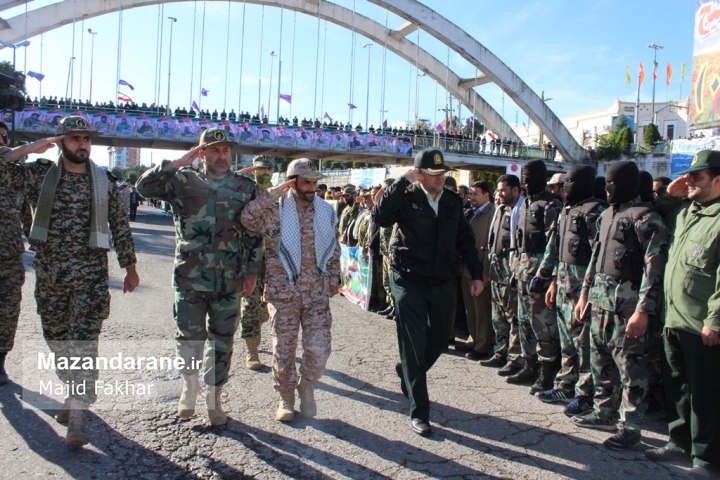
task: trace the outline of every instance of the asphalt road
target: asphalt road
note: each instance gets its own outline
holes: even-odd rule
[[[527,394],[527,387],[511,386],[491,370],[448,351],[428,374],[434,434],[424,439],[411,432],[408,425],[408,403],[401,393],[394,367],[398,357],[394,323],[360,309],[341,297],[331,299],[333,318],[333,352],[317,392],[319,415],[309,420],[297,413],[295,422],[285,425],[274,420],[277,401],[268,367],[256,373],[244,368],[244,342],[236,340],[236,358],[223,402],[232,420],[224,427],[210,427],[203,412],[188,421],[174,416],[181,384],[174,370],[103,370],[100,377],[112,386],[115,380],[154,386],[153,396],[119,391],[100,396],[87,421],[91,444],[74,452],[64,446],[65,428],[52,419],[60,398],[42,390],[41,378],[54,379],[54,373],[40,370],[37,352],[46,351],[33,296],[32,253],[26,253],[27,275],[20,324],[14,349],[8,357],[8,370],[13,382],[0,388],[0,478],[123,478],[144,479],[177,478],[449,478],[501,478],[664,479],[684,475],[688,467],[655,464],[644,459],[642,450],[666,443],[666,428],[661,416],[649,416],[642,447],[628,452],[612,452],[601,445],[608,433],[575,428],[559,406],[546,405]],[[174,326],[171,309],[174,294],[171,284],[174,232],[170,218],[143,206],[133,227],[138,254],[141,285],[135,293],[122,295],[122,273],[111,253],[112,314],[104,325],[100,343],[101,355],[113,356],[119,352],[133,358],[172,355]],[[270,364],[269,327],[264,325],[260,360]]]

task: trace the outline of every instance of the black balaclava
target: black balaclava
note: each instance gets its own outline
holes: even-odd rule
[[[653,194],[653,177],[649,172],[642,170],[639,175],[639,194],[642,202],[654,202],[655,198]]]
[[[612,164],[606,171],[606,190],[608,193],[608,202],[612,205],[616,205],[626,203],[636,198],[639,193],[639,179],[640,175],[638,167],[634,162],[628,161],[619,161]],[[615,184],[610,184],[611,180]]]
[[[576,205],[581,201],[592,197],[596,171],[590,165],[575,165],[568,171],[564,185],[566,193],[566,202],[570,205]]]
[[[605,189],[606,183],[605,177],[601,176],[595,177],[593,193],[594,197],[601,200],[607,201],[607,193]]]
[[[541,160],[533,160],[526,163],[523,169],[523,182],[526,186],[528,195],[531,196],[542,193],[546,189],[547,183],[547,169],[545,163]]]

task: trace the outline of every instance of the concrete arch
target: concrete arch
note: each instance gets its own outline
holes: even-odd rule
[[[247,0],[247,3],[281,7],[320,18],[348,29],[354,27],[357,32],[381,45],[387,43],[388,49],[410,63],[418,63],[418,68],[443,86],[447,77],[447,91],[461,101],[463,105],[487,126],[503,133],[512,140],[523,142],[498,113],[473,88],[491,81],[499,85],[542,128],[566,161],[573,162],[581,160],[585,152],[573,138],[561,122],[531,89],[493,54],[466,33],[446,19],[414,0],[369,0],[409,21],[400,28],[389,31],[381,24],[336,4],[321,0]],[[472,79],[461,78],[437,59],[405,37],[419,26],[460,54],[483,73]],[[27,19],[27,36],[32,37],[71,23],[73,19],[73,1],[64,1],[29,12]],[[77,0],[74,8],[77,21],[118,11],[120,6],[120,0]],[[0,31],[0,39],[13,43],[23,40],[25,29],[25,15],[20,15],[6,20],[9,27]],[[123,0],[122,5],[124,10],[159,4],[160,0]],[[184,0],[164,0],[169,4]]]

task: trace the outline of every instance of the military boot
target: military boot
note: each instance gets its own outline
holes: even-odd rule
[[[529,394],[534,395],[537,393],[552,389],[554,384],[555,377],[557,373],[556,366],[556,362],[543,361],[541,364],[540,375],[530,389]]]
[[[74,448],[81,447],[89,443],[89,438],[86,431],[86,427],[89,404],[78,399],[74,399],[71,401],[68,421],[68,425],[65,442],[67,447]]]
[[[223,388],[222,386],[208,386],[208,391],[206,397],[206,412],[212,426],[226,425],[228,417],[222,408],[221,401],[221,396]]]
[[[245,365],[247,369],[254,370],[260,370],[263,366],[259,359],[259,353],[258,348],[261,341],[261,337],[262,336],[258,335],[250,338],[245,338],[246,346],[246,361]]]
[[[315,417],[317,413],[317,406],[314,397],[315,381],[308,380],[304,377],[301,377],[297,389],[297,394],[300,399],[300,410],[303,416],[310,418]]]
[[[538,371],[539,367],[537,358],[526,359],[524,367],[520,371],[513,375],[507,377],[506,382],[512,384],[529,384],[534,382],[538,377]]]
[[[9,382],[9,378],[6,372],[5,367],[5,361],[7,354],[7,352],[4,352],[0,353],[0,385],[4,385],[8,383]]]
[[[178,417],[185,419],[192,417],[195,414],[196,402],[198,394],[200,390],[200,385],[197,372],[196,374],[186,375],[182,375],[183,381],[184,380],[182,392],[178,404]]]
[[[290,391],[279,391],[281,398],[276,415],[276,420],[284,422],[290,422],[294,420],[294,393],[291,389]]]
[[[62,406],[56,413],[54,417],[57,422],[61,424],[65,424],[68,423],[69,419],[70,408],[71,398],[69,397],[65,399],[65,400]]]

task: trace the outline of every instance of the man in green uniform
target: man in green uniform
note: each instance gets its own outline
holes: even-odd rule
[[[360,202],[356,202],[356,191],[351,187],[344,187],[341,197],[343,199],[346,206],[342,211],[338,225],[338,230],[340,237],[340,244],[346,244],[348,239],[348,228],[358,215],[361,206]]]
[[[178,355],[185,361],[181,372],[184,384],[178,407],[178,417],[188,418],[194,415],[197,396],[200,389],[198,375],[200,359],[204,380],[208,387],[206,402],[207,413],[212,425],[222,425],[228,422],[221,404],[222,388],[227,381],[231,362],[234,336],[238,326],[241,297],[252,294],[262,263],[262,236],[242,227],[239,220],[243,208],[256,194],[256,183],[245,175],[230,172],[231,143],[224,129],[213,128],[203,131],[199,144],[178,160],[166,161],[141,175],[137,187],[141,195],[168,202],[172,210],[176,231],[176,255],[173,281],[176,291],[173,313],[177,328],[175,338]],[[202,171],[191,167],[198,155],[202,162]]]
[[[37,209],[29,241],[35,253],[34,264],[36,275],[35,295],[45,340],[57,359],[72,357],[98,357],[98,338],[103,321],[109,317],[110,297],[107,253],[111,234],[120,267],[127,270],[122,292],[132,292],[139,283],[134,245],[125,210],[113,176],[95,165],[90,158],[91,138],[100,133],[92,131],[90,126],[82,117],[70,116],[59,122],[58,136],[36,142],[24,151],[15,148],[4,160],[14,160],[30,153],[43,153],[56,142],[61,146],[62,153],[56,164],[43,160],[23,165],[24,175],[17,179],[22,191]],[[79,447],[89,443],[86,426],[89,406],[96,400],[95,382],[98,378],[98,369],[76,370],[57,368],[57,375],[63,383],[85,387],[73,389],[55,418],[59,423],[68,423],[66,446]]]
[[[670,196],[687,198],[666,215],[674,226],[664,284],[665,321],[664,342],[666,362],[664,370],[664,383],[668,409],[669,442],[666,446],[646,451],[646,457],[656,461],[672,461],[692,458],[694,466],[690,473],[697,478],[720,478],[720,354],[720,246],[720,151],[701,151],[695,156],[690,168],[679,174],[686,174],[667,186],[667,194],[659,194],[659,205]]]
[[[621,161],[613,163],[606,173],[609,208],[601,215],[594,249],[575,310],[577,321],[586,321],[583,314],[588,303],[592,304],[591,321],[591,360],[595,392],[593,412],[572,419],[580,427],[618,432],[603,443],[608,448],[618,450],[633,448],[641,442],[641,426],[647,407],[648,375],[648,319],[657,313],[664,269],[667,259],[668,237],[666,227],[660,216],[650,205],[641,203],[639,199],[639,170],[634,162]]]

